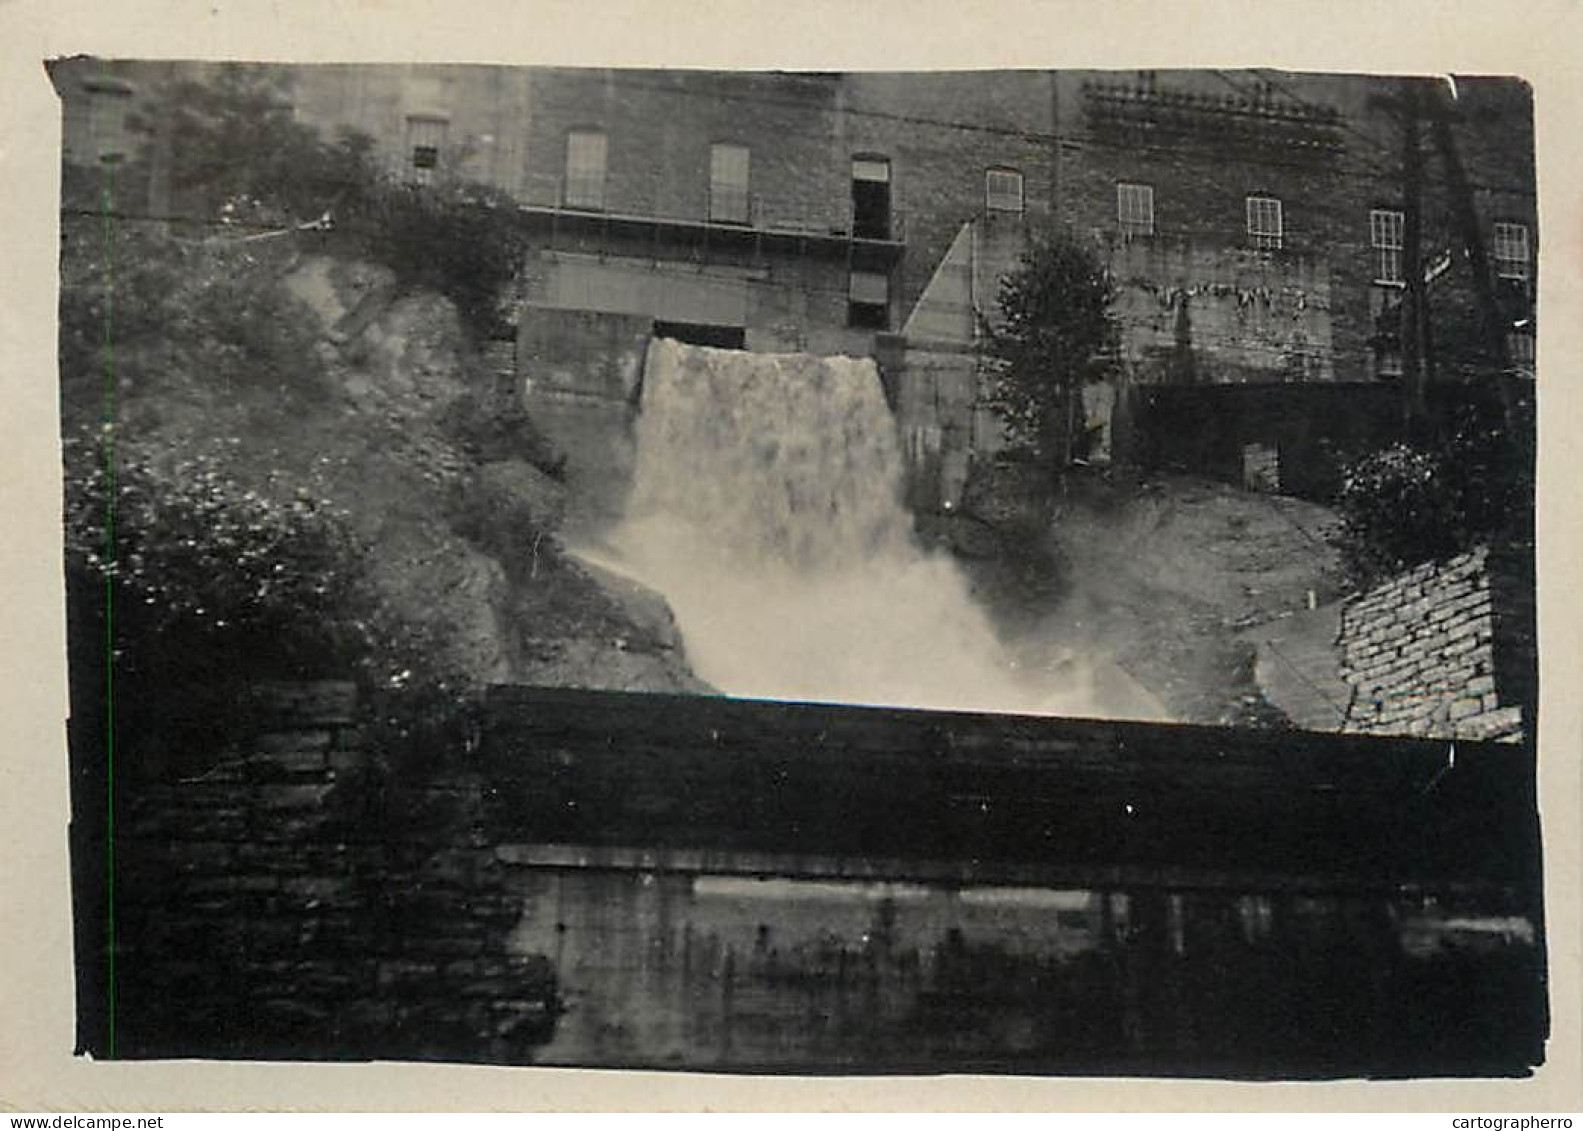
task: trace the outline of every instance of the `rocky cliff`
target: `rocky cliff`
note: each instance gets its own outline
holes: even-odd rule
[[[112,409],[120,454],[158,460],[164,452],[220,451],[228,477],[245,491],[288,497],[303,491],[338,511],[369,551],[365,564],[377,592],[424,638],[434,671],[463,686],[510,682],[651,691],[707,690],[690,672],[664,603],[618,579],[601,578],[562,552],[558,531],[568,492],[557,476],[558,458],[523,414],[499,403],[450,302],[432,293],[401,290],[386,268],[321,247],[289,246],[291,238],[250,246],[238,236],[188,241],[146,234],[102,241],[80,230],[67,233],[63,258],[63,304],[100,300],[107,311],[108,349],[72,349],[72,317],[63,317],[63,414],[68,433]],[[160,288],[180,289],[181,301],[166,301]]]

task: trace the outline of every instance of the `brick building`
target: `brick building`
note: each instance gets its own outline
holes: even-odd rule
[[[1405,286],[1407,184],[1404,97],[1416,98],[1422,257],[1430,277],[1430,309],[1459,312],[1476,303],[1457,214],[1464,199],[1432,122],[1441,113],[1482,238],[1503,278],[1532,279],[1535,210],[1532,119],[1527,87],[1510,79],[1462,79],[1452,99],[1441,83],[1360,77],[1209,71],[1062,76],[1060,176],[1061,221],[1107,245],[1121,294],[1119,305],[1135,376],[1142,381],[1181,378],[1184,344],[1198,364],[1185,372],[1203,381],[1269,380],[1272,375],[1311,380],[1363,380],[1400,374],[1401,346],[1389,323]],[[1533,363],[1531,310],[1512,305],[1510,359],[1517,366]],[[1447,376],[1467,366],[1447,341]]]
[[[1500,79],[1425,80],[1214,70],[1166,72],[757,73],[387,65],[280,67],[280,86],[299,120],[329,134],[345,126],[370,134],[393,175],[422,183],[448,167],[514,195],[532,238],[518,302],[517,374],[532,386],[619,397],[632,394],[648,337],[656,333],[736,348],[873,355],[881,359],[914,460],[937,461],[947,498],[961,485],[971,453],[996,447],[1000,428],[980,410],[975,342],[1030,234],[1064,228],[1096,247],[1115,280],[1129,382],[1391,381],[1407,367],[1450,378],[1532,368],[1536,239],[1531,100],[1524,83]],[[67,164],[91,162],[152,144],[125,124],[165,80],[214,65],[69,62],[54,67],[65,107]],[[1425,317],[1406,303],[1415,180]],[[146,184],[151,207],[171,207],[155,162]]]

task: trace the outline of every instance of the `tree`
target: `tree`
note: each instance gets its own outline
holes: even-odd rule
[[[1094,255],[1067,235],[1036,242],[1023,256],[1017,269],[1003,279],[998,299],[1000,324],[989,329],[987,344],[991,377],[986,403],[1000,415],[1010,441],[1057,475],[1083,452],[1081,397],[1083,386],[1110,378],[1119,372],[1118,329],[1111,309],[1115,293],[1107,274]]]
[[[453,301],[476,342],[505,336],[503,304],[509,301],[525,249],[516,205],[509,195],[463,175],[469,152],[465,143],[445,152],[430,184],[407,184],[380,162],[371,137],[343,129],[333,142],[322,138],[316,128],[296,121],[287,78],[277,67],[227,63],[198,78],[173,80],[162,92],[150,120],[139,124],[148,139],[139,161],[163,167],[179,212],[222,227],[272,229],[330,227],[344,247],[391,267],[403,288],[437,290]]]

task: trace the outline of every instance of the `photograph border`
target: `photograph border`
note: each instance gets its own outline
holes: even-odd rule
[[[1582,422],[1577,360],[1583,348],[1583,203],[1576,124],[1583,112],[1583,75],[1573,49],[1583,38],[1583,6],[1564,0],[1501,7],[1487,3],[1301,4],[1030,2],[969,5],[891,0],[768,4],[622,0],[599,4],[400,0],[335,7],[295,0],[250,5],[144,0],[112,6],[13,0],[0,6],[5,88],[0,195],[14,240],[0,268],[0,430],[8,589],[0,675],[6,748],[0,766],[0,859],[7,861],[0,919],[0,1106],[25,1110],[910,1110],[1577,1111],[1582,1104],[1579,1035],[1579,682],[1583,636],[1571,591],[1583,565],[1583,529],[1568,504],[1573,425]],[[64,617],[61,579],[59,421],[54,380],[60,113],[42,62],[80,52],[108,57],[323,62],[453,62],[819,70],[1255,66],[1312,71],[1517,74],[1534,84],[1539,173],[1541,358],[1538,570],[1543,698],[1539,739],[1552,1017],[1547,1063],[1529,1080],[1279,1084],[1049,1078],[728,1077],[670,1073],[390,1065],[98,1062],[72,1057],[71,918],[67,896]]]

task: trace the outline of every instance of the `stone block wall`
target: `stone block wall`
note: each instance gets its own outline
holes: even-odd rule
[[[503,867],[482,840],[480,781],[466,770],[405,767],[398,774],[371,763],[352,684],[330,683],[266,687],[258,693],[256,726],[241,727],[229,754],[198,775],[119,784],[113,852],[114,961],[105,982],[99,1054],[133,1058],[190,1055],[348,1059],[447,1056],[471,1049],[495,1062],[524,1062],[554,1026],[556,982],[546,959],[510,952],[505,939],[521,916],[521,902],[503,883]]]
[[[1342,674],[1354,689],[1344,729],[1354,732],[1521,742],[1532,729],[1536,699],[1534,605],[1531,564],[1513,552],[1479,548],[1445,562],[1424,564],[1373,589],[1348,603],[1342,611],[1339,646],[1342,654]]]
[[[103,1058],[408,1059],[710,1069],[960,1070],[964,1050],[981,1066],[1057,1071],[1265,1065],[1286,1070],[1522,1070],[1543,1056],[1543,989],[1534,947],[1538,847],[1531,750],[1470,743],[1448,775],[1439,743],[1065,719],[1032,729],[1020,718],[538,688],[496,688],[449,724],[412,694],[360,708],[349,684],[265,686],[214,731],[228,739],[224,756],[176,775],[117,773],[114,837],[74,846],[108,855],[114,884],[83,893],[115,904],[107,984],[78,1002],[116,1035],[81,1046]],[[1411,915],[1394,886],[1403,877],[1458,891],[1456,906],[1503,916],[1511,940],[1446,965],[1427,961],[1439,927],[1416,913],[1419,952],[1401,950],[1382,893]],[[1257,993],[1215,993],[1213,970],[1248,969]],[[1137,808],[1120,836],[1114,815],[1124,802]],[[1315,1045],[1316,1026],[1346,1040]]]

